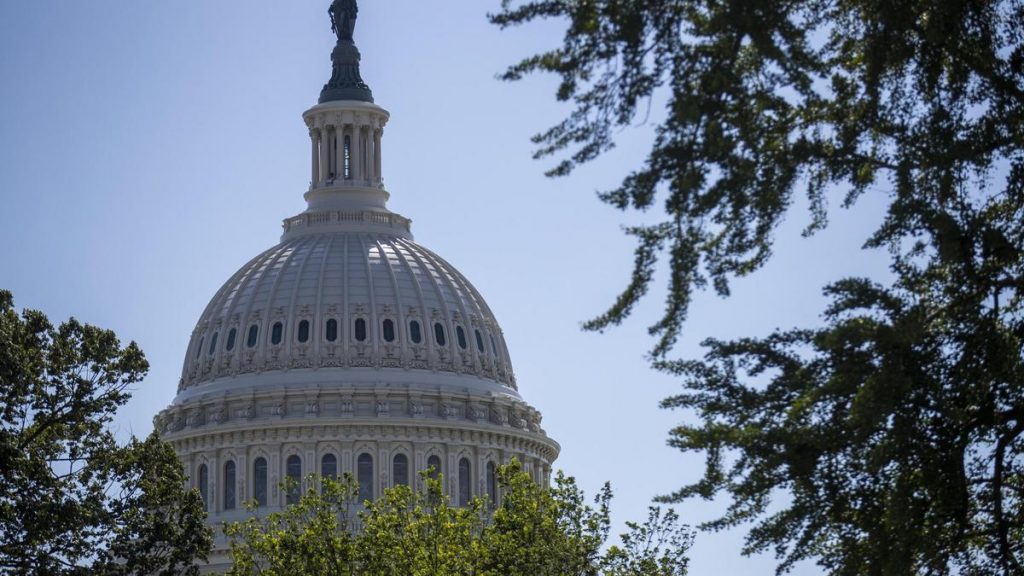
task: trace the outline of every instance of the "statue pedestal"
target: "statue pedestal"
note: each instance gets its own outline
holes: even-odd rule
[[[361,55],[353,42],[339,41],[333,50],[331,56],[333,67],[331,80],[324,86],[319,99],[320,103],[339,100],[352,100],[368,102],[373,102],[372,92],[366,83],[362,80],[359,69]]]

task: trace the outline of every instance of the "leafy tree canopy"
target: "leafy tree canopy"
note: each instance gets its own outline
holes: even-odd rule
[[[348,474],[341,479],[308,477],[309,487],[297,504],[263,517],[254,514],[245,521],[227,525],[225,530],[231,541],[233,565],[228,575],[262,575],[435,576],[685,576],[692,535],[673,512],[652,508],[645,524],[630,524],[620,543],[602,551],[610,526],[609,513],[610,489],[606,486],[595,500],[596,508],[587,505],[584,496],[572,479],[559,475],[553,487],[539,486],[514,463],[498,469],[499,505],[477,497],[466,507],[453,507],[442,491],[443,481],[422,473],[423,491],[401,485],[387,490],[377,501],[358,503],[358,485]]]
[[[5,573],[60,574],[198,574],[193,562],[204,558],[212,542],[198,494],[184,491],[184,473],[174,452],[154,435],[119,446],[108,427],[115,410],[129,399],[127,387],[141,380],[149,366],[134,342],[122,348],[113,332],[70,320],[55,328],[38,310],[16,313],[10,292],[0,290],[0,571]]]
[[[621,210],[659,210],[662,222],[626,230],[638,239],[632,278],[610,310],[585,325],[596,330],[620,323],[650,288],[658,260],[668,262],[668,296],[663,317],[651,327],[654,367],[682,376],[686,390],[663,405],[691,410],[698,420],[672,430],[670,441],[682,449],[707,454],[704,478],[664,498],[671,501],[727,493],[733,502],[723,517],[704,526],[712,530],[752,522],[747,551],[775,550],[783,571],[802,559],[814,559],[831,574],[1024,574],[1024,127],[1024,5],[1017,1],[739,0],[506,0],[491,20],[504,28],[543,18],[560,18],[567,26],[562,46],[514,64],[503,76],[511,81],[538,70],[561,78],[556,98],[576,104],[567,119],[535,137],[538,157],[565,154],[549,174],[563,175],[612,147],[615,129],[634,123],[662,93],[667,102],[647,160],[600,198]],[[672,360],[668,356],[683,325],[694,290],[709,286],[726,296],[731,279],[753,272],[770,258],[773,233],[798,194],[806,195],[812,218],[807,234],[827,225],[827,199],[838,191],[847,206],[866,193],[888,198],[886,218],[864,245],[889,251],[894,280],[887,286],[862,278],[839,279],[825,290],[832,301],[821,326],[729,342],[710,340],[704,361]],[[775,500],[781,488],[792,498]]]

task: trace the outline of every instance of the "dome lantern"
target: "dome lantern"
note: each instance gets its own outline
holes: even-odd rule
[[[373,102],[372,92],[362,79],[359,68],[360,54],[354,43],[353,36],[358,9],[356,0],[335,0],[328,11],[337,41],[332,53],[332,76],[321,92],[318,104],[303,114],[311,139],[311,176],[309,189],[305,196],[311,212],[330,210],[387,212],[385,205],[388,195],[383,186],[381,148],[383,129],[389,118],[389,113]]]

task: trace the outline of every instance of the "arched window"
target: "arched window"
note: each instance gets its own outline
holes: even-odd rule
[[[258,506],[266,506],[268,502],[267,467],[267,462],[265,458],[259,457],[254,461],[253,468],[253,494]]]
[[[410,331],[410,338],[412,342],[418,344],[422,342],[422,337],[420,323],[416,320],[412,320],[409,325]]]
[[[394,322],[390,319],[385,319],[382,324],[383,339],[387,342],[393,342],[395,339],[395,335]]]
[[[233,350],[235,343],[237,330],[235,328],[231,328],[228,335],[226,346],[226,351],[230,352]]]
[[[357,318],[355,321],[355,339],[360,342],[366,341],[367,336],[367,332],[366,323],[365,319],[361,318]]]
[[[224,466],[223,491],[223,508],[228,511],[236,508],[236,464],[232,461],[227,461]]]
[[[343,175],[344,179],[352,179],[351,164],[351,135],[345,135],[343,139],[344,169]]]
[[[497,489],[496,466],[493,461],[488,461],[486,468],[486,483],[489,499],[492,505],[496,505],[497,501]]]
[[[475,329],[475,337],[478,350],[480,353],[484,353],[484,345],[481,333],[479,329]]]
[[[249,327],[246,344],[248,348],[252,348],[256,346],[258,339],[258,326],[254,324]]]
[[[442,324],[438,322],[434,324],[435,341],[437,345],[442,347],[446,346],[446,338],[444,328]]]
[[[198,486],[201,498],[203,502],[203,509],[207,511],[210,509],[209,496],[209,476],[207,464],[203,464],[199,467],[198,474]]]
[[[456,331],[457,341],[460,348],[464,350],[467,348],[467,341],[466,336],[464,330],[461,326],[456,326]]]
[[[337,457],[333,454],[326,454],[322,457],[321,464],[321,477],[328,478],[337,478]]]
[[[331,342],[335,342],[338,337],[338,324],[337,320],[332,318],[328,320],[326,324],[325,335],[327,341]]]
[[[429,477],[436,480],[441,473],[441,460],[439,456],[435,455],[432,455],[428,458],[427,463],[428,473]]]
[[[298,326],[298,331],[297,338],[300,343],[304,343],[309,340],[310,324],[308,320],[301,320]]]
[[[408,459],[406,455],[399,453],[394,456],[393,461],[393,481],[395,486],[401,485],[408,486],[409,484],[409,480]]]
[[[459,506],[468,506],[471,496],[471,487],[472,483],[471,476],[471,466],[468,458],[461,458],[458,465],[459,473],[458,483],[459,489]]]
[[[286,496],[286,504],[291,505],[297,504],[299,500],[301,477],[302,473],[301,458],[297,455],[290,455],[286,461],[286,477],[288,481]]]
[[[200,356],[205,342],[205,337],[202,337],[200,341],[199,345],[196,349],[195,357],[197,360]]]
[[[208,351],[208,355],[213,355],[216,349],[217,342],[219,333],[215,331],[212,337]]]
[[[371,455],[367,453],[362,453],[357,460],[357,479],[359,487],[358,497],[360,502],[374,499],[374,491],[373,482],[374,476],[373,463],[373,459]]]
[[[272,328],[271,343],[277,345],[281,343],[283,335],[283,325],[280,321],[273,324]]]

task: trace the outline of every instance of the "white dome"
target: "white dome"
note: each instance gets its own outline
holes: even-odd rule
[[[288,477],[301,483],[308,473],[353,475],[369,499],[394,485],[421,485],[415,472],[433,468],[445,476],[445,490],[454,504],[466,505],[472,495],[497,498],[496,467],[515,458],[538,482],[546,482],[560,447],[541,428],[541,414],[519,396],[504,337],[493,314],[477,290],[449,263],[413,241],[408,219],[389,211],[382,173],[382,134],[390,114],[374,103],[358,72],[358,52],[350,41],[339,40],[332,55],[333,74],[318,103],[302,115],[310,136],[310,181],[305,212],[285,220],[282,241],[245,264],[218,290],[200,317],[191,336],[175,401],[154,418],[154,426],[174,448],[204,502],[211,528],[247,517],[242,502],[253,502],[263,512],[279,510],[295,501],[279,484]],[[222,572],[230,563],[227,540],[218,534],[207,571]]]
[[[281,371],[321,371],[332,368],[376,368],[375,380],[390,379],[379,371],[453,373],[466,377],[436,379],[423,374],[413,376],[419,382],[444,382],[461,389],[474,388],[476,392],[501,391],[515,395],[515,382],[502,332],[483,298],[462,274],[437,255],[412,241],[407,232],[408,221],[392,213],[327,211],[288,220],[283,241],[249,261],[228,280],[208,304],[191,336],[178,392],[189,396],[212,389],[226,390],[234,383],[248,388],[259,382],[240,376]],[[309,376],[321,380],[324,374]]]

